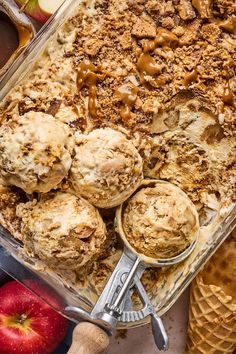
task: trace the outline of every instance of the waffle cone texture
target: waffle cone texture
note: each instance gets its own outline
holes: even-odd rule
[[[225,354],[232,353],[236,347],[236,305],[235,296],[236,298],[235,288],[236,278],[234,277],[235,273],[236,254],[235,239],[231,237],[217,252],[212,259],[196,278],[193,282],[191,287],[189,315],[188,336],[186,354]]]

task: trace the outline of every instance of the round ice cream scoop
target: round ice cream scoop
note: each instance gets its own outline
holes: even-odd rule
[[[17,214],[22,220],[22,232],[25,251],[29,254],[42,260],[48,266],[65,270],[77,269],[88,264],[99,257],[102,252],[107,236],[105,225],[97,209],[84,199],[68,193],[62,192],[52,192],[47,195],[43,196],[40,200],[21,204],[17,208]]]
[[[111,331],[116,327],[117,321],[131,322],[150,316],[153,334],[157,347],[161,350],[168,350],[168,338],[161,320],[157,314],[141,282],[142,274],[147,266],[159,267],[175,265],[188,257],[193,250],[195,246],[199,230],[198,214],[194,206],[182,190],[168,182],[155,180],[147,180],[142,182],[139,190],[124,203],[117,208],[115,225],[124,243],[124,251],[96,304],[90,314],[75,307],[68,307],[67,310],[77,314],[83,318],[97,324],[106,331]],[[71,352],[83,353],[87,347],[83,340],[87,334],[84,327],[77,325]],[[135,289],[144,307],[135,311],[132,302],[132,295]],[[94,343],[94,349],[92,345],[91,353],[99,352],[97,343]],[[91,330],[90,342],[96,338],[97,334]],[[145,237],[148,237],[147,248],[145,246]],[[107,338],[104,331],[103,336]]]
[[[70,176],[70,179],[77,194],[83,196],[94,205],[101,208],[110,208],[118,205],[125,201],[136,189],[139,185],[143,177],[142,170],[142,160],[138,152],[132,142],[128,140],[124,134],[115,130],[108,128],[103,129],[97,129],[88,134],[79,134],[76,138],[76,143],[75,150],[76,154],[73,160]]]
[[[174,265],[182,261],[188,257],[195,247],[199,231],[199,223],[198,214],[194,205],[183,191],[174,185],[168,182],[156,180],[144,180],[141,185],[139,190],[124,203],[117,208],[115,221],[116,227],[124,243],[124,250],[122,258],[126,259],[125,263],[128,265],[126,271],[127,276],[117,297],[112,307],[116,308],[120,305],[125,294],[140,267],[141,267],[141,275],[147,266],[160,267]],[[142,300],[148,303],[149,309],[153,309],[150,313],[152,317],[154,327],[159,326],[155,319],[155,312],[143,288],[142,291]],[[161,337],[164,341],[165,334]],[[158,332],[160,333],[160,327]]]
[[[140,280],[144,271],[147,266],[159,267],[175,265],[188,257],[195,247],[199,231],[199,225],[198,214],[195,207],[182,190],[168,182],[155,180],[146,180],[142,182],[139,191],[134,194],[130,199],[118,207],[116,213],[116,227],[124,243],[124,252],[111,277],[98,301],[107,303],[106,308],[106,314],[99,317],[104,320],[108,318],[107,313],[111,316],[109,322],[114,322],[114,316],[121,313],[124,306],[126,295],[130,288],[135,287],[145,307],[135,313],[124,311],[125,318],[140,318],[150,315],[151,319],[152,329],[156,344],[159,349],[166,350],[168,347],[168,338],[161,320],[156,313]],[[119,292],[113,299],[111,303],[106,299],[107,294],[112,294]],[[97,303],[93,311],[96,311]],[[147,237],[147,244],[144,242]]]
[[[0,127],[0,172],[6,184],[14,185],[23,189],[26,193],[41,192],[46,193],[57,186],[67,174],[72,162],[71,156],[74,146],[74,138],[71,129],[66,125],[60,122],[50,115],[40,112],[34,112],[32,111],[18,117],[14,117]]]
[[[195,241],[199,228],[198,214],[194,205],[185,193],[179,188],[171,183],[155,182],[145,181],[140,190],[136,193],[123,205],[122,212],[122,232],[129,243],[135,250],[138,253],[154,259],[159,259],[175,257],[186,249]]]

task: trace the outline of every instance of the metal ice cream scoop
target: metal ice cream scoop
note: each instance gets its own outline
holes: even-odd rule
[[[140,280],[146,267],[162,267],[174,265],[182,261],[188,257],[193,250],[196,244],[197,236],[191,245],[177,256],[167,259],[152,259],[136,252],[129,243],[124,232],[122,222],[122,218],[123,204],[116,209],[115,226],[124,244],[123,252],[121,257],[105,287],[97,302],[90,314],[81,309],[76,307],[67,307],[67,311],[73,312],[73,317],[76,313],[80,317],[97,325],[108,333],[111,333],[116,327],[118,321],[126,323],[141,320],[147,316],[151,316],[152,331],[157,347],[161,350],[168,350],[168,337],[160,317],[156,313],[146,292]],[[83,328],[79,325],[75,340],[69,352],[70,354],[75,353],[79,354],[85,353],[81,350],[81,344],[78,344],[76,338],[81,340]],[[131,296],[136,289],[143,305],[143,309],[135,310],[133,307]],[[158,183],[166,183],[168,182],[153,180],[144,181],[145,186]],[[94,346],[94,351],[88,351],[88,353],[101,353],[98,349],[98,342]]]

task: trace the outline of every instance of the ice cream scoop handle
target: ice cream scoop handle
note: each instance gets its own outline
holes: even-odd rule
[[[157,346],[159,350],[167,350],[169,346],[168,341],[168,337],[167,335],[161,319],[157,314],[153,313],[151,315],[151,320],[152,330],[156,346]]]
[[[94,324],[87,322],[82,322],[77,325],[74,330],[73,335],[73,339],[72,344],[67,354],[100,354],[105,351],[109,344],[109,338],[108,334],[99,327]]]

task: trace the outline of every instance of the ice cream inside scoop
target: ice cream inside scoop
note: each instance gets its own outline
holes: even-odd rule
[[[132,247],[139,253],[151,258],[160,259],[171,258],[183,252],[197,237],[199,226],[198,214],[194,205],[184,192],[177,187],[169,183],[165,183],[157,182],[155,185],[144,187],[129,199],[124,207],[122,218],[123,228],[126,238]]]

